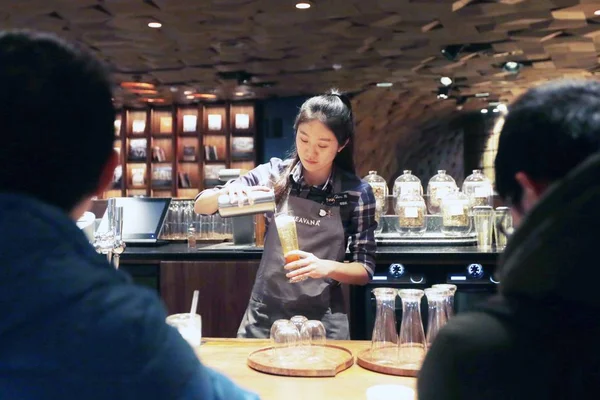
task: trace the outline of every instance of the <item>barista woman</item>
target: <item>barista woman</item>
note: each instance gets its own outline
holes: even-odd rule
[[[297,259],[286,264],[272,213],[266,214],[268,223],[263,254],[248,306],[238,331],[238,337],[268,338],[271,325],[275,320],[300,315],[323,322],[329,339],[349,339],[349,327],[340,283],[364,285],[374,273],[375,239],[375,200],[371,187],[356,175],[353,160],[354,123],[350,102],[346,96],[334,92],[308,99],[301,107],[295,121],[295,146],[289,159],[283,160],[274,158],[220,189],[206,190],[199,195],[195,203],[196,213],[210,214],[216,212],[218,196],[228,194],[235,203],[254,190],[274,190],[277,210],[289,210],[295,218],[300,250],[290,252],[284,256]],[[351,262],[343,263],[348,242]]]

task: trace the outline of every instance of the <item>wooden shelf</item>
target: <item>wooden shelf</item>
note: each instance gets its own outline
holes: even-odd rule
[[[254,103],[232,103],[224,102],[181,106],[156,106],[150,105],[145,108],[124,109],[117,113],[115,128],[114,147],[120,149],[123,183],[106,191],[102,197],[126,196],[135,195],[164,196],[192,198],[206,187],[206,174],[213,178],[219,169],[240,165],[249,167],[255,165],[255,151],[247,157],[233,157],[232,149],[233,137],[256,137]],[[172,168],[172,183],[166,186],[152,184],[152,173],[156,167]],[[131,140],[141,139],[146,141],[146,159],[129,160]],[[144,169],[145,185],[131,185],[132,171],[140,176],[140,169]],[[235,129],[236,115],[241,113],[248,116],[237,117],[238,124],[248,125],[248,129]],[[139,141],[136,145],[136,154],[142,154],[144,143]],[[184,154],[196,156],[194,161],[182,160]],[[191,187],[180,187],[182,178]],[[206,155],[220,158],[217,160],[206,160]],[[209,126],[218,126],[219,130],[208,130]],[[213,183],[215,179],[209,179],[207,183]],[[184,125],[189,131],[183,132]],[[142,132],[133,132],[133,128]],[[167,176],[162,172],[161,177]]]

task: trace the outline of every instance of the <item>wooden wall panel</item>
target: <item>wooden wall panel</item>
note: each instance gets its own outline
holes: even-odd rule
[[[209,261],[187,262],[161,262],[160,269],[160,293],[170,314],[185,312],[189,312],[194,289],[200,290],[198,312],[203,317],[203,336],[210,337],[235,337],[240,322],[249,300],[251,291],[259,264],[258,260],[252,261]]]

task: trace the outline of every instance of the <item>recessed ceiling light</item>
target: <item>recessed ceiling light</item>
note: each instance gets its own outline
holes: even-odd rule
[[[192,100],[190,99],[194,99],[196,97],[192,95],[187,95],[186,98]]]
[[[211,99],[216,99],[217,96],[215,94],[207,93],[199,93],[201,94],[197,94],[194,96],[192,96],[198,98]]]
[[[339,70],[343,67],[342,66],[341,64],[336,64],[338,63],[334,64],[333,63],[332,68],[335,70]]]
[[[449,77],[444,77],[440,78],[440,81],[443,85],[448,86],[452,84],[453,80]]]
[[[151,83],[137,82],[127,81],[129,82],[123,82],[121,83],[121,87],[126,88],[149,89],[154,89],[155,85]]]
[[[393,83],[389,82],[380,82],[375,85],[378,87],[385,88],[394,86],[393,85]]]
[[[482,114],[487,114],[488,112],[489,111],[485,108],[481,109],[481,111]]]
[[[508,61],[503,65],[503,69],[507,72],[515,74],[518,73],[521,67],[521,64],[517,62],[513,61]]]
[[[235,95],[239,97],[243,96],[247,93],[243,92],[235,92]]]
[[[600,10],[596,10],[595,12],[594,10],[594,15],[599,16],[600,16]]]
[[[184,90],[184,95],[190,95],[194,92],[190,90],[186,90],[185,92]]]
[[[307,2],[299,2],[294,6],[298,9],[309,9],[311,6],[311,4]]]
[[[158,90],[151,89],[137,89],[133,88],[127,90],[131,93],[138,94],[143,94],[150,95],[159,93],[156,91]]]
[[[148,23],[148,27],[156,29],[162,27],[162,24],[159,22],[153,21]]]

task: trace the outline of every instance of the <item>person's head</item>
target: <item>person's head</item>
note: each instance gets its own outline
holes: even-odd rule
[[[354,125],[351,103],[346,96],[333,90],[328,94],[312,97],[303,103],[297,116],[294,125],[296,137],[295,144],[297,155],[306,171],[317,171],[331,168],[334,163],[338,167],[353,173],[355,172],[353,157]]]
[[[113,149],[115,111],[112,102],[111,84],[107,72],[99,61],[88,52],[73,46],[52,35],[23,31],[0,31],[0,134],[2,141],[0,148],[0,191],[25,194],[60,208],[71,214],[78,211],[82,204],[92,196],[101,193],[110,182],[118,160]]]
[[[305,171],[309,173],[330,172],[334,165],[339,168],[354,174],[355,170],[353,157],[354,141],[354,122],[352,108],[349,98],[332,89],[329,93],[312,97],[305,101],[300,108],[294,124],[295,134],[295,144],[290,156],[293,160],[288,170],[284,172],[280,181],[276,183],[276,194],[278,201],[289,186],[287,178],[293,167],[300,161]]]
[[[600,151],[600,82],[585,80],[563,80],[542,85],[529,90],[510,106],[500,136],[497,156],[495,162],[496,185],[499,195],[508,202],[512,209],[516,224],[535,205],[548,186],[564,177],[567,173],[593,153]]]

